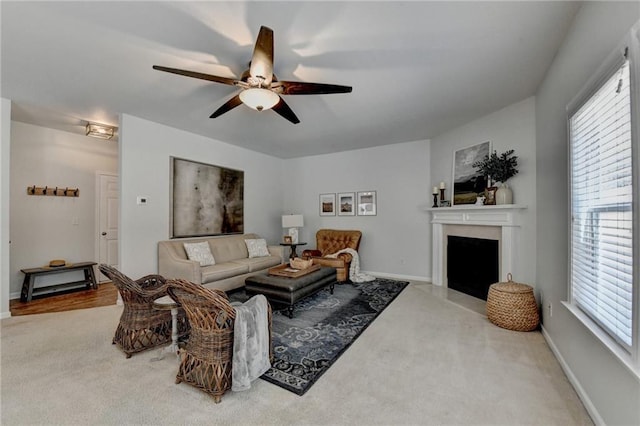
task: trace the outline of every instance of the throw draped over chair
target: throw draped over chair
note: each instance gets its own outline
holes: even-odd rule
[[[124,304],[124,308],[112,342],[118,345],[129,359],[132,354],[171,342],[172,326],[171,312],[167,310],[158,310],[153,307],[154,300],[167,295],[167,284],[165,278],[159,275],[148,275],[134,281],[116,269],[106,264],[99,264],[99,270],[113,282],[120,294]],[[178,315],[178,335],[186,335],[189,326],[183,311],[181,309]]]
[[[191,327],[189,339],[181,353],[181,361],[176,379],[176,385],[183,381],[211,395],[215,403],[219,403],[223,394],[232,387],[232,367],[234,336],[234,324],[236,313],[224,292],[220,290],[207,288],[182,279],[168,280],[168,291],[170,296],[181,305],[185,312]],[[271,306],[268,310],[269,356],[273,357],[273,348],[271,338]]]
[[[346,248],[350,248],[357,251],[359,247],[362,234],[361,231],[354,230],[319,229],[316,234],[316,250],[303,250],[302,257],[306,259],[313,259],[315,264],[332,267],[336,268],[337,278],[337,282],[343,282],[348,280],[349,276],[349,269],[352,258],[351,254],[347,253],[341,253],[335,258],[325,257]]]

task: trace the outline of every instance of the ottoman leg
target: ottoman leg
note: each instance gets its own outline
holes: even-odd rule
[[[293,305],[290,305],[287,309],[287,314],[290,319],[294,318],[293,317]]]
[[[335,283],[331,283],[329,288],[330,292],[330,294],[332,294],[333,296],[334,292],[334,289]]]

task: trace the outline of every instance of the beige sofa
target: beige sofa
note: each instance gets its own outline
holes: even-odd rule
[[[158,242],[158,273],[168,279],[175,278],[182,278],[197,284],[202,284],[206,287],[227,291],[243,287],[246,277],[256,273],[265,271],[271,267],[284,263],[284,246],[267,246],[270,256],[249,258],[245,239],[259,239],[259,235],[253,234],[222,236],[200,238],[168,240]],[[200,266],[199,262],[189,260],[183,244],[207,241],[216,264],[209,266]]]

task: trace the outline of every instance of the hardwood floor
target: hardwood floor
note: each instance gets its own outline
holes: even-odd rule
[[[34,299],[30,302],[22,302],[18,299],[10,300],[10,311],[12,316],[57,312],[96,307],[112,305],[116,304],[118,291],[112,283],[106,282],[99,285],[97,290],[81,290],[58,295]]]

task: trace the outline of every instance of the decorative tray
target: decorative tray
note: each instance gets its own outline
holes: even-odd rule
[[[283,264],[278,266],[270,268],[268,271],[269,276],[270,275],[280,276],[284,277],[295,278],[303,276],[313,272],[319,270],[321,266],[317,264],[305,269],[301,269],[291,268],[289,264]]]

